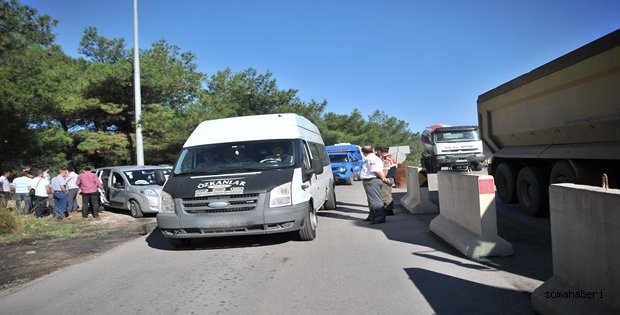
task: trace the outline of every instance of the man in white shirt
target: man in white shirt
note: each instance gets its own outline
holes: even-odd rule
[[[6,208],[10,193],[10,183],[8,178],[10,177],[11,173],[10,171],[4,171],[0,177],[0,207]]]
[[[77,200],[77,194],[79,189],[76,183],[78,175],[73,167],[68,167],[69,174],[68,174],[66,179],[68,192],[67,195],[67,206],[66,210],[69,212],[77,211],[78,207]]]
[[[31,179],[30,172],[29,170],[25,170],[20,173],[20,176],[14,179],[12,185],[15,190],[15,196],[16,210],[17,214],[31,214],[31,202],[29,194],[29,186]],[[21,212],[21,201],[24,201],[25,205],[24,212]]]
[[[51,192],[50,182],[43,177],[44,173],[43,171],[38,171],[36,177],[31,180],[29,187],[29,189],[35,189],[35,195],[32,199],[33,210],[37,219],[43,218],[43,213],[46,208],[46,204],[48,199],[51,195],[52,191]]]
[[[371,224],[378,224],[386,222],[383,201],[381,198],[381,189],[382,183],[389,183],[383,172],[383,162],[374,152],[371,146],[366,145],[362,147],[362,152],[364,155],[364,162],[360,174],[367,197],[369,208],[369,216],[363,221],[371,221]]]

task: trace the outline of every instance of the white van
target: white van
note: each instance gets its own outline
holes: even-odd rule
[[[304,117],[291,113],[237,117],[205,121],[198,125],[185,143],[160,196],[160,207],[157,217],[158,228],[176,246],[187,244],[194,238],[240,235],[251,235],[298,231],[300,240],[312,240],[316,237],[317,211],[321,208],[336,209],[335,187],[329,159],[318,128]]]

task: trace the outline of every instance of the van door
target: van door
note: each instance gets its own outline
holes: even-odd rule
[[[101,183],[102,183],[103,189],[102,193],[100,193],[100,202],[104,205],[108,205],[109,203],[109,188],[108,190],[110,176],[111,172],[109,169],[100,169],[96,171],[96,175],[97,175]]]
[[[303,140],[303,153],[302,151],[303,163],[302,176],[304,176],[303,181],[305,183],[309,183],[309,188],[305,190],[311,195],[314,202],[313,206],[316,211],[322,206],[325,197],[321,197],[321,191],[319,182],[317,174],[311,174],[306,177],[306,175],[303,175],[304,171],[312,168],[310,160],[311,158],[311,149],[307,142]]]
[[[114,207],[125,209],[127,208],[127,198],[126,187],[128,184],[121,173],[117,171],[112,171],[110,178],[111,182],[109,186],[109,200],[110,204]]]
[[[313,174],[314,181],[314,186],[316,186],[316,192],[313,191],[313,195],[315,200],[315,207],[321,207],[325,203],[327,196],[329,181],[329,177],[333,176],[330,170],[327,175],[325,171],[321,174]],[[310,150],[312,158],[317,158],[322,160],[321,155],[322,151],[318,144],[310,142],[307,144]],[[322,150],[324,151],[324,147]],[[327,159],[327,157],[324,158]]]

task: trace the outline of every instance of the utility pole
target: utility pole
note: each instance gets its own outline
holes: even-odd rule
[[[141,97],[140,74],[140,70],[138,36],[138,0],[134,0],[134,76],[135,114],[136,134],[135,138],[136,148],[136,163],[139,167],[144,165],[143,142],[141,124]]]

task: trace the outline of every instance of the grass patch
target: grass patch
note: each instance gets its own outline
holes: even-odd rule
[[[57,221],[50,216],[41,219],[37,219],[32,216],[17,215],[14,210],[10,209],[0,209],[0,243],[17,242],[25,240],[54,239],[67,239],[85,236],[96,235],[99,231],[91,228],[87,229],[83,229],[80,221],[72,220]]]

